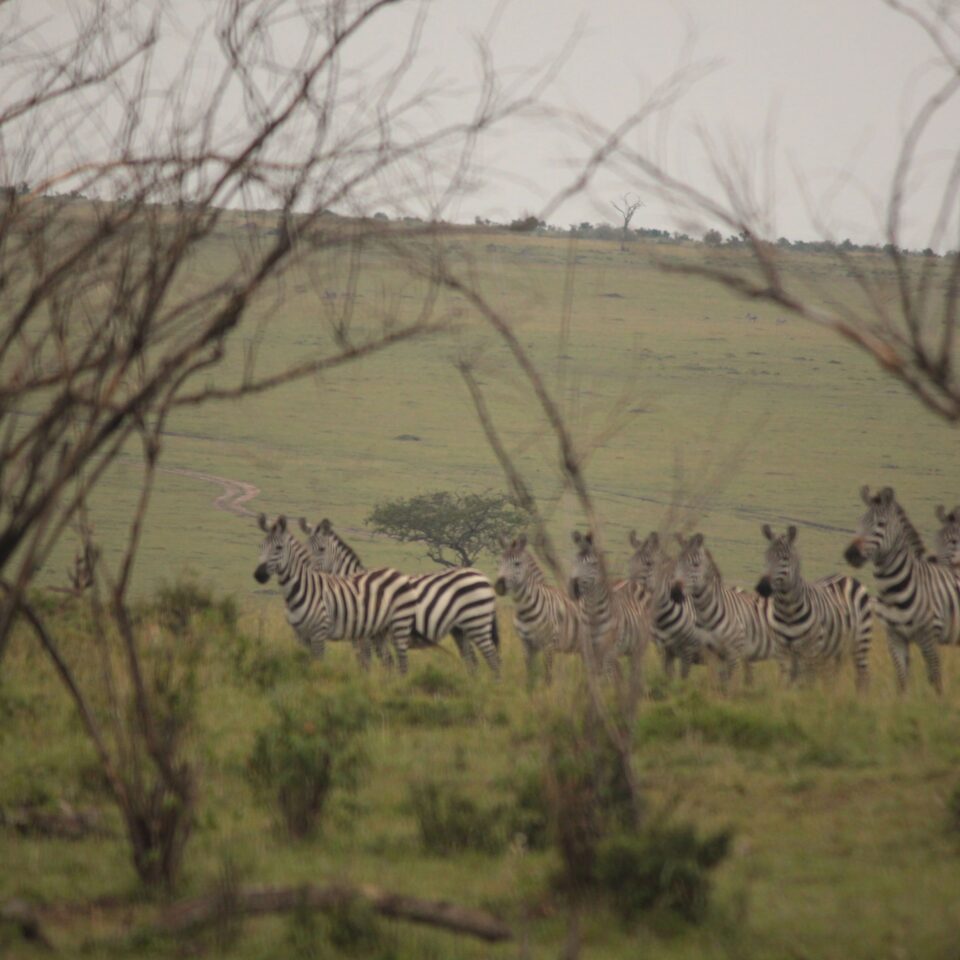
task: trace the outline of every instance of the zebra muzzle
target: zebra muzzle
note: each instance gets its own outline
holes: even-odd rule
[[[253,575],[257,582],[263,584],[269,580],[270,575],[266,564],[260,564],[255,570]]]
[[[769,577],[763,576],[756,585],[756,592],[762,597],[767,598],[771,596],[773,592],[772,584]]]
[[[685,596],[682,582],[678,581],[671,586],[670,595],[671,601],[678,604],[683,602]]]
[[[854,540],[843,554],[848,563],[857,568],[862,566],[866,559],[863,553],[860,540]]]
[[[500,596],[504,596],[507,592],[506,582],[504,577],[498,577],[494,584],[495,593]]]

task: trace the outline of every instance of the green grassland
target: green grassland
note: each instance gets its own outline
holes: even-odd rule
[[[772,666],[759,669],[756,688],[723,698],[700,670],[686,687],[666,685],[651,658],[647,665],[652,695],[639,711],[635,757],[650,815],[735,831],[731,856],[716,870],[710,911],[701,925],[685,926],[661,911],[627,924],[600,904],[590,909],[584,932],[585,956],[858,958],[954,956],[960,927],[957,909],[960,827],[951,811],[960,783],[960,694],[955,681],[942,702],[917,683],[906,698],[895,699],[887,657],[879,648],[872,659],[876,679],[869,697],[857,699],[850,674],[807,689],[783,690]],[[202,615],[181,642],[199,646],[200,716],[187,752],[199,764],[199,818],[188,851],[181,896],[216,888],[226,875],[242,882],[287,884],[347,880],[486,908],[506,919],[527,944],[528,956],[556,956],[564,931],[564,903],[551,891],[557,856],[508,834],[495,849],[431,854],[420,842],[410,788],[427,780],[453,785],[487,811],[499,807],[497,830],[509,831],[513,783],[541,767],[549,718],[568,711],[578,692],[578,663],[564,658],[553,688],[526,693],[521,655],[507,634],[504,679],[498,684],[485,674],[471,682],[455,657],[427,651],[415,657],[409,678],[359,673],[346,646],[335,644],[326,665],[308,665],[278,616],[241,618],[239,631],[225,631],[214,615]],[[0,830],[0,902],[12,894],[50,905],[47,929],[64,955],[170,957],[218,951],[212,933],[187,944],[136,933],[149,915],[96,769],[95,757],[46,662],[31,642],[17,636],[0,682],[0,808],[59,803],[103,808],[112,836],[63,841]],[[319,835],[293,842],[279,829],[271,807],[252,789],[246,771],[256,732],[270,722],[274,703],[351,691],[371,708],[371,721],[362,740],[371,760],[356,795],[334,804]],[[381,921],[368,955],[399,958],[514,956],[517,945],[484,946],[447,934]],[[350,956],[311,938],[296,917],[248,920],[225,954],[237,957]],[[64,648],[88,687],[98,670],[68,638]],[[0,926],[0,941],[19,958],[35,954]],[[82,906],[92,900],[113,904],[108,910]]]
[[[762,567],[762,523],[798,525],[805,571],[812,577],[843,569],[842,553],[862,508],[859,485],[891,485],[929,540],[935,505],[959,500],[957,436],[862,355],[831,333],[738,298],[700,279],[663,273],[655,259],[738,261],[739,252],[689,246],[633,246],[467,231],[444,238],[445,251],[512,323],[561,403],[584,450],[614,420],[617,429],[592,451],[586,468],[616,570],[627,558],[627,531],[661,527],[673,503],[704,495],[695,521],[730,581],[753,585]],[[202,620],[192,630],[202,643],[200,720],[191,751],[200,763],[200,817],[188,852],[183,894],[208,889],[228,868],[252,883],[351,880],[490,908],[512,923],[532,957],[557,956],[564,929],[562,906],[549,890],[556,857],[511,840],[499,853],[428,854],[419,846],[409,787],[427,777],[450,779],[485,803],[509,803],[511,777],[541,761],[544,719],[568,708],[576,690],[577,664],[565,661],[555,687],[528,694],[507,604],[501,609],[505,678],[468,681],[456,657],[438,652],[414,654],[411,678],[360,674],[348,649],[336,644],[326,665],[306,664],[283,620],[280,598],[252,581],[260,537],[252,521],[213,508],[216,486],[177,473],[160,474],[136,571],[140,596],[187,573],[241,603],[239,635]],[[960,778],[960,671],[956,651],[944,651],[946,696],[937,702],[916,670],[908,696],[898,700],[880,635],[872,653],[873,685],[867,698],[856,699],[850,670],[821,687],[784,691],[773,668],[759,670],[757,688],[721,698],[699,672],[687,688],[667,686],[651,653],[646,665],[654,695],[640,707],[636,760],[652,806],[707,828],[734,827],[733,855],[717,870],[712,908],[703,926],[684,928],[662,916],[625,926],[599,904],[586,921],[585,957],[955,957],[960,935],[960,834],[948,811]],[[543,503],[561,543],[583,519],[560,483],[554,440],[504,347],[458,297],[440,294],[436,314],[457,317],[457,332],[407,344],[324,375],[239,402],[182,410],[172,418],[161,465],[238,479],[261,488],[249,508],[334,520],[368,563],[427,569],[419,550],[375,537],[361,528],[377,501],[434,490],[502,490],[503,482],[453,362],[473,358],[496,423]],[[374,719],[363,738],[372,761],[353,806],[341,809],[316,839],[285,840],[244,775],[253,740],[279,697],[353,688],[372,705]],[[50,667],[25,636],[17,635],[0,674],[0,807],[68,801],[108,807],[93,771],[95,758]],[[257,303],[215,381],[234,384],[252,344],[263,372],[333,343],[327,320],[348,292],[349,257],[306,255]],[[135,877],[120,837],[74,841],[28,838],[0,830],[0,900],[18,894],[44,903],[130,897],[129,926],[139,919]],[[374,334],[384,318],[414,319],[427,289],[390,245],[366,244],[356,284],[354,330]],[[217,945],[118,938],[115,918],[64,910],[52,928],[65,954],[178,956]],[[97,491],[92,516],[108,560],[116,557],[137,492],[139,467],[131,449]],[[448,935],[383,923],[374,955],[436,958],[514,956],[518,946],[482,947]],[[233,957],[336,956],[287,919],[253,920],[224,952]],[[855,298],[852,280],[819,255],[789,253],[786,269],[825,302]],[[257,242],[236,216],[201,248],[185,285],[225,273],[242,243]],[[68,537],[39,580],[59,586],[75,546]],[[431,671],[450,679],[431,693]],[[0,934],[0,947],[32,955]],[[887,268],[863,258],[878,276]]]
[[[732,295],[704,280],[661,272],[655,260],[745,263],[743,251],[637,244],[622,254],[616,244],[466,231],[441,240],[447,258],[511,321],[568,417],[581,448],[591,452],[586,473],[604,522],[613,565],[620,570],[627,553],[626,532],[660,527],[678,493],[675,465],[682,463],[681,494],[707,494],[692,522],[705,532],[724,573],[733,581],[754,584],[764,548],[759,525],[797,523],[807,572],[815,577],[840,568],[847,535],[862,511],[858,487],[892,484],[920,530],[932,533],[934,505],[956,500],[960,454],[952,432],[865,357],[834,334]],[[365,561],[421,568],[426,562],[418,549],[375,539],[361,528],[375,502],[432,490],[502,490],[504,483],[453,362],[462,357],[474,360],[496,423],[563,539],[583,520],[573,500],[562,495],[554,439],[503,345],[458,296],[440,293],[434,315],[457,318],[456,333],[408,343],[354,364],[245,400],[182,410],[172,418],[162,464],[243,480],[261,488],[252,509],[329,518],[352,534]],[[137,576],[139,587],[147,592],[185,568],[237,596],[250,595],[258,536],[243,519],[210,508],[216,487],[170,472],[160,478]],[[350,292],[350,255],[306,253],[257,301],[214,380],[224,385],[238,383],[247,350],[255,348],[262,373],[334,346],[328,321]],[[358,257],[352,329],[358,340],[378,332],[385,317],[401,323],[416,318],[429,288],[391,246],[371,240]],[[93,519],[108,551],[120,543],[140,471],[133,458],[119,464],[101,487]],[[856,299],[854,282],[824,256],[789,252],[787,273],[825,303]],[[200,248],[183,290],[226,273],[243,247],[257,238],[229,220]],[[68,537],[43,574],[45,583],[60,583],[75,546]],[[881,283],[892,282],[882,256],[860,256]],[[616,429],[597,447],[593,442],[612,422]]]

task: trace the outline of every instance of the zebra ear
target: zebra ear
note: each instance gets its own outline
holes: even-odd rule
[[[635,529],[631,529],[629,536],[629,543],[635,550],[640,548],[641,542],[638,537]]]
[[[793,543],[795,541],[798,531],[796,525],[790,525],[787,530],[787,539],[789,543]]]
[[[775,539],[773,532],[769,524],[762,525],[762,530],[763,534],[767,540],[772,541]]]
[[[593,544],[593,531],[588,531],[584,537],[586,543],[592,546]]]
[[[882,489],[880,493],[880,500],[883,505],[889,505],[895,498],[894,489],[888,486]]]
[[[512,543],[508,537],[504,534],[499,534],[497,539],[501,549],[505,551],[511,547]]]
[[[258,524],[261,530],[265,532],[269,532],[269,527],[266,516],[263,512],[258,515]]]
[[[313,531],[313,529],[308,522],[305,517],[299,517],[299,524],[300,528],[305,534],[310,535]]]
[[[319,522],[318,528],[322,534],[328,535],[333,532],[332,524],[328,518],[324,518]]]
[[[281,532],[286,530],[286,519],[285,515],[280,514],[278,517],[275,525],[276,529],[280,530]]]
[[[652,531],[648,538],[648,542],[651,547],[655,548],[659,547],[659,535],[657,531]]]
[[[938,521],[942,524],[946,524],[948,521],[948,516],[945,509],[945,505],[939,504],[935,509],[935,514]]]
[[[581,532],[574,530],[571,535],[573,543],[580,547],[583,538]]]
[[[702,533],[697,533],[691,538],[691,542],[695,548],[699,548],[703,547],[704,543],[704,537]]]
[[[866,505],[871,505],[871,499],[868,485],[863,485],[860,490],[861,498]]]
[[[527,544],[527,538],[526,534],[521,534],[516,541],[516,545],[517,549],[522,551],[526,548]]]
[[[681,533],[677,532],[675,534],[675,538],[681,549],[685,549],[687,544],[687,543]]]

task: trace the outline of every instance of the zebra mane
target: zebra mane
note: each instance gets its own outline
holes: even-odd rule
[[[897,515],[901,523],[908,546],[912,551],[916,557],[923,558],[927,552],[921,536],[908,517],[904,509],[897,500],[893,500]]]
[[[355,550],[344,540],[336,532],[331,525],[327,534],[342,551],[361,568],[365,567]]]

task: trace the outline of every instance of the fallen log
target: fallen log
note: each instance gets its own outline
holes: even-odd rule
[[[69,839],[81,839],[90,835],[101,836],[111,836],[111,831],[104,825],[102,815],[96,809],[84,810],[76,809],[65,801],[61,801],[58,810],[31,807],[8,809],[0,808],[0,827],[4,827],[25,836],[36,835]]]
[[[226,894],[212,894],[181,901],[168,908],[161,917],[156,927],[157,931],[170,935],[192,932],[222,920],[225,913],[241,916],[255,916],[288,912],[304,906],[320,911],[336,909],[356,900],[364,900],[376,912],[387,917],[431,926],[493,942],[512,940],[512,931],[506,924],[486,911],[442,901],[435,901],[381,890],[377,887],[334,885],[322,887],[310,884],[293,887],[245,886]]]

